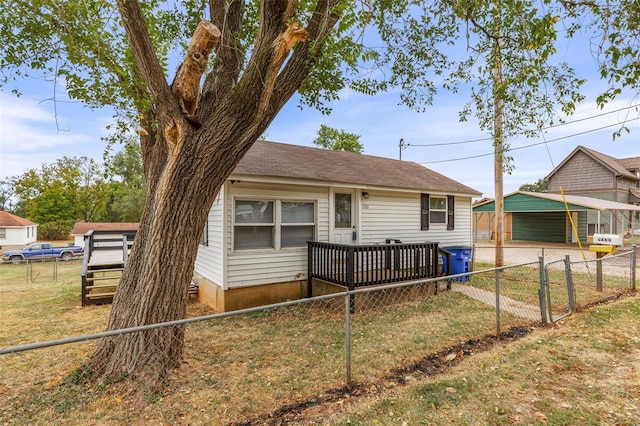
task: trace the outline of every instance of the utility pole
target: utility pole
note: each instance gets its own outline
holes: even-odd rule
[[[403,139],[404,138],[400,138],[399,145],[399,159],[401,162],[402,158],[402,151],[408,147],[410,145],[406,143],[405,143]]]

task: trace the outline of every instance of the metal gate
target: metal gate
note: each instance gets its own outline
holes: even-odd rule
[[[572,314],[575,309],[575,293],[571,273],[569,266],[569,255],[564,258],[544,264],[544,281],[541,294],[541,305],[547,313],[547,320],[551,322],[556,322]]]

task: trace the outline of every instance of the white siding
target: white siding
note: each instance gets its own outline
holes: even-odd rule
[[[199,245],[198,253],[195,264],[195,272],[202,276],[223,287],[225,283],[224,278],[224,267],[225,263],[224,254],[224,192],[224,188],[222,188],[209,213],[208,220],[208,246]]]
[[[471,197],[455,197],[455,230],[446,230],[446,224],[431,224],[429,230],[424,231],[420,229],[420,193],[385,192],[369,191],[369,200],[362,200],[360,223],[361,227],[360,244],[367,244],[384,243],[386,239],[398,239],[404,242],[421,242],[426,241],[437,242],[442,246],[471,245]],[[431,194],[434,195],[445,196],[448,194]]]
[[[4,227],[5,233],[4,231],[5,237],[0,239],[0,246],[23,246],[31,243],[37,241],[37,225],[32,226]]]
[[[253,199],[289,201],[313,201],[316,206],[316,241],[329,241],[330,223],[330,187],[242,182],[236,181],[225,185],[225,191],[214,204],[209,215],[209,246],[200,246],[195,267],[197,273],[227,289],[306,279],[307,263],[307,247],[298,248],[233,251],[233,205],[235,199]],[[357,198],[359,244],[384,243],[385,239],[399,239],[404,242],[437,242],[442,246],[471,245],[471,197],[455,197],[455,229],[447,232],[446,225],[432,225],[428,231],[420,231],[420,193],[413,193],[369,190],[369,199]],[[433,194],[444,196],[448,194]]]
[[[225,226],[226,230],[226,244],[228,256],[226,288],[235,288],[305,279],[307,268],[307,247],[298,248],[234,251],[232,246],[233,232],[233,223],[232,219],[234,198],[257,198],[288,201],[312,201],[316,203],[316,239],[320,241],[328,241],[329,220],[328,215],[328,187],[306,187],[291,185],[275,185],[255,184],[237,182],[229,187],[229,193],[225,213],[228,220]]]

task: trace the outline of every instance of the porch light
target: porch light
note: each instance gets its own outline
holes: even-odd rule
[[[362,191],[362,196],[365,200],[368,199],[369,199],[369,193],[366,191]]]

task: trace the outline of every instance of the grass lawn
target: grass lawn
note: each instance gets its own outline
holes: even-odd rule
[[[186,330],[184,365],[173,374],[163,394],[135,396],[113,383],[76,384],[73,373],[94,349],[91,341],[0,356],[0,424],[82,424],[134,424],[211,425],[250,422],[256,424],[271,423],[269,412],[290,413],[289,423],[338,424],[487,424],[532,424],[564,414],[572,416],[585,413],[576,424],[603,424],[590,421],[604,414],[606,404],[612,424],[625,422],[627,412],[638,414],[639,343],[635,323],[640,312],[638,299],[633,296],[615,304],[595,308],[568,319],[556,328],[536,329],[531,335],[513,343],[500,342],[492,349],[454,353],[455,363],[447,356],[444,373],[434,376],[415,370],[399,376],[397,371],[428,356],[495,332],[495,320],[492,308],[455,292],[427,295],[406,290],[371,294],[367,306],[359,306],[351,321],[353,392],[346,392],[344,300],[340,299],[190,324]],[[31,272],[23,265],[0,265],[0,346],[4,347],[101,331],[105,326],[111,305],[80,307],[80,261],[58,262],[57,277],[53,262],[34,263]],[[527,320],[506,313],[501,319],[501,329],[531,326]],[[190,317],[212,313],[207,307],[193,301],[187,310]],[[584,394],[587,382],[594,386],[593,392]]]
[[[519,340],[470,357],[443,374],[433,377],[417,377],[407,386],[362,399],[346,398],[341,402],[341,407],[325,417],[324,424],[345,425],[421,425],[636,425],[640,424],[640,336],[638,325],[640,314],[640,298],[632,296],[611,304],[595,307],[568,318],[553,328],[540,329]]]

